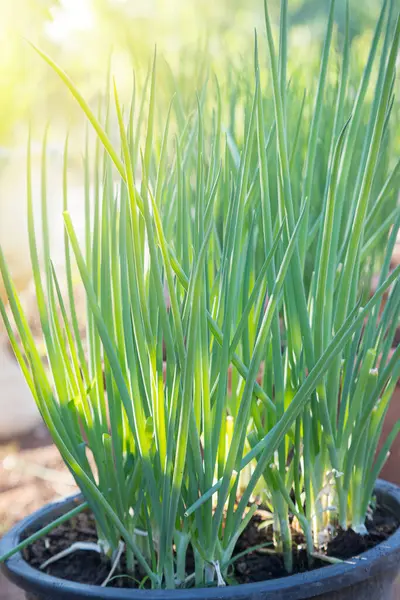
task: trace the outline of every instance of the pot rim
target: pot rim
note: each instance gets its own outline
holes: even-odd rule
[[[400,527],[386,541],[352,559],[353,564],[346,563],[328,566],[303,573],[293,575],[282,578],[235,586],[204,588],[193,588],[182,590],[152,590],[104,588],[97,586],[79,583],[48,575],[30,566],[23,558],[21,553],[17,553],[0,566],[6,577],[26,591],[41,594],[56,593],[58,598],[82,599],[86,598],[109,599],[168,600],[198,600],[202,599],[213,600],[256,598],[257,594],[267,594],[270,600],[286,597],[291,600],[299,600],[354,585],[386,570],[392,570],[399,564],[400,546]],[[18,543],[22,534],[26,529],[35,525],[38,521],[47,522],[50,516],[62,514],[79,496],[75,495],[47,505],[20,521],[0,541],[0,555],[8,551]],[[400,519],[400,487],[383,480],[377,480],[375,488],[378,504],[395,514]]]

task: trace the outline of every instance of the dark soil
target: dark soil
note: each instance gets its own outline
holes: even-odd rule
[[[351,529],[344,531],[340,531],[336,537],[328,543],[327,550],[327,554],[345,560],[358,555],[374,547],[378,544],[385,541],[396,529],[399,525],[395,517],[390,514],[384,512],[378,508],[374,513],[372,522],[365,522],[368,530],[368,535],[364,536],[359,535]]]
[[[369,534],[362,536],[349,529],[347,531],[339,530],[338,535],[329,542],[325,551],[326,555],[344,560],[354,557],[384,541],[396,530],[399,524],[396,518],[390,514],[384,513],[378,508],[374,513],[372,521],[365,522]],[[282,556],[278,554],[270,554],[267,549],[264,554],[260,554],[262,550],[247,555],[235,562],[235,579],[242,583],[247,583],[283,577],[288,575],[285,569]],[[303,535],[297,531],[292,529],[293,545],[293,574],[328,566],[328,562],[322,560],[314,559],[313,564],[309,566],[305,546],[305,541]],[[269,539],[272,541],[272,526],[265,530],[258,530],[258,521],[262,520],[256,515],[243,533],[236,546],[235,552],[239,553],[250,547],[263,543]]]
[[[284,567],[282,556],[273,552],[272,527],[258,529],[262,518],[261,514],[256,513],[252,520],[238,541],[235,550],[236,555],[251,547],[268,542],[272,543],[266,547],[245,555],[233,563],[232,576],[236,583],[247,583],[283,577],[288,575]],[[54,530],[43,539],[36,542],[24,551],[24,557],[33,567],[39,568],[41,564],[55,554],[69,547],[72,543],[80,541],[97,542],[95,523],[92,515],[86,512],[79,515],[70,521]],[[339,531],[338,535],[327,544],[326,555],[345,560],[355,556],[386,540],[397,528],[399,524],[395,517],[390,514],[384,513],[378,508],[374,514],[373,520],[366,523],[368,534],[362,537],[351,530]],[[100,585],[106,579],[111,567],[109,560],[92,551],[78,551],[48,566],[46,572],[54,576],[82,583]],[[315,559],[312,566],[308,565],[303,536],[293,528],[293,556],[294,574],[329,565],[326,561]],[[124,555],[115,578],[108,585],[112,587],[137,587],[139,582],[126,576],[126,565]],[[192,557],[188,556],[188,572],[192,571]]]

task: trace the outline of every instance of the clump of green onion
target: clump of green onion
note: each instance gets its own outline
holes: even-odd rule
[[[292,571],[292,545],[289,516],[294,514],[304,534],[310,560],[328,528],[333,533],[339,526],[362,533],[376,479],[399,428],[397,423],[377,456],[376,450],[390,399],[400,373],[399,348],[388,358],[400,313],[400,268],[390,271],[390,260],[400,223],[395,191],[400,172],[387,153],[400,25],[393,20],[394,2],[384,2],[356,95],[351,89],[348,19],[335,95],[327,93],[336,1],[331,2],[316,92],[299,104],[295,85],[287,85],[287,0],[282,0],[279,51],[276,55],[267,1],[265,7],[268,56],[268,87],[263,83],[257,38],[255,45],[255,72],[249,73],[246,100],[234,89],[229,100],[216,85],[216,97],[204,86],[186,114],[178,87],[160,132],[157,103],[156,58],[149,73],[148,88],[123,111],[115,83],[107,95],[104,119],[96,117],[71,80],[47,55],[38,51],[70,89],[98,135],[94,160],[94,198],[90,195],[89,176],[92,157],[85,152],[85,244],[82,248],[68,210],[68,143],[64,153],[64,197],[66,297],[51,258],[46,191],[46,141],[43,149],[42,240],[44,259],[40,264],[32,204],[30,142],[27,163],[29,240],[36,295],[49,369],[43,364],[1,251],[0,267],[14,323],[2,303],[0,309],[17,358],[43,418],[96,519],[100,548],[115,557],[121,540],[125,543],[129,573],[147,579],[153,588],[223,584],[228,577],[236,542],[258,507],[255,496],[272,511],[276,549],[282,552],[288,573]],[[76,267],[87,297],[86,340],[81,340],[72,279]],[[244,110],[244,134],[242,142],[225,123],[225,100]],[[110,115],[114,111],[119,126],[120,146],[110,142]],[[379,287],[369,298],[370,280],[378,264],[380,269]],[[195,573],[186,572],[187,552],[194,552]],[[372,98],[366,94],[376,73]],[[148,90],[147,123],[143,115]]]

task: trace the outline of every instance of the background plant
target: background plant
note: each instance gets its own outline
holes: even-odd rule
[[[164,119],[160,118],[155,58],[141,95],[134,89],[126,111],[121,105],[116,85],[110,83],[102,113],[96,117],[71,80],[45,53],[38,51],[69,87],[98,136],[94,157],[85,151],[85,233],[82,245],[68,213],[68,139],[65,145],[63,185],[67,297],[51,260],[46,188],[46,136],[42,164],[43,270],[40,263],[32,200],[30,146],[28,142],[28,216],[31,259],[49,370],[43,364],[1,252],[0,268],[18,334],[17,339],[4,304],[0,307],[13,347],[46,424],[96,518],[100,550],[118,558],[121,538],[126,546],[128,571],[159,588],[228,581],[236,541],[257,508],[256,495],[272,509],[276,547],[283,552],[287,571],[291,572],[292,547],[288,513],[295,515],[303,531],[310,560],[327,527],[350,526],[362,533],[376,477],[400,425],[396,425],[377,458],[375,451],[390,398],[399,375],[399,349],[388,359],[400,311],[398,268],[390,273],[390,259],[400,223],[396,195],[399,164],[392,166],[388,143],[400,25],[394,18],[394,2],[385,2],[375,29],[367,62],[356,92],[350,87],[350,36],[347,16],[338,81],[329,79],[335,1],[331,2],[315,97],[301,101],[301,87],[287,75],[287,2],[282,1],[279,54],[275,49],[267,4],[265,11],[271,97],[265,88],[256,39],[253,74],[235,86],[227,99],[214,79],[206,80],[193,100],[174,83],[175,96]],[[86,340],[81,340],[73,286],[75,262],[87,296]],[[377,265],[381,268],[379,288],[369,300],[370,281]],[[186,573],[186,557],[190,547],[195,557],[195,573]],[[109,141],[113,118],[119,125],[120,144]],[[89,185],[92,160],[95,192],[91,198]],[[388,291],[387,300],[380,315],[381,298]]]

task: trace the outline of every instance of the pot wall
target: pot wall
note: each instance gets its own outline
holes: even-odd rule
[[[390,574],[386,571],[381,577],[377,576],[373,578],[338,591],[323,593],[316,596],[314,595],[303,596],[303,598],[312,598],[316,600],[399,600],[394,589],[393,582],[395,579],[398,571],[397,564]],[[240,596],[240,600],[269,600],[271,597],[267,591],[266,593],[251,594]],[[26,593],[26,600],[57,600],[61,596],[37,595]],[[276,595],[272,597],[277,600],[294,600],[300,597],[283,591],[280,597]],[[239,600],[238,596],[233,596],[232,600]],[[180,593],[177,593],[175,597],[179,600]],[[116,595],[113,597],[117,600],[120,596]],[[199,596],[195,596],[195,600],[199,600]],[[185,600],[190,598],[185,594]],[[132,594],[132,600],[136,596]],[[210,599],[206,595],[205,600]],[[225,600],[230,597],[224,596]],[[217,599],[217,595],[213,597]]]

